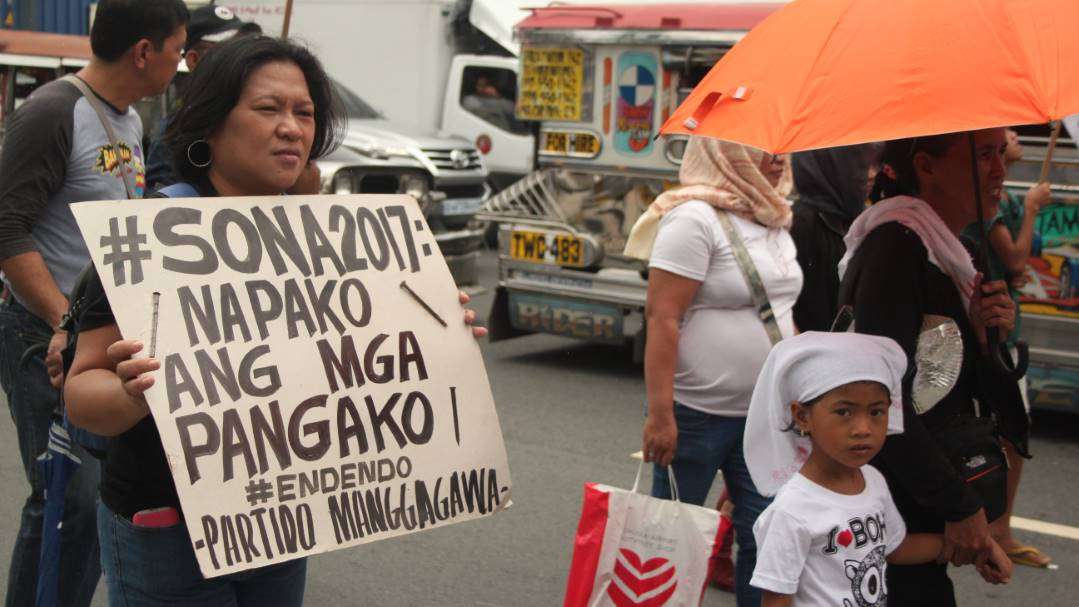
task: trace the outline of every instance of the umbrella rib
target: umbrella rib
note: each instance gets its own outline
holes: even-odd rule
[[[1057,94],[1055,99],[1056,103],[1052,103],[1053,107],[1043,107],[1042,109],[1046,114],[1046,123],[1053,119],[1053,110],[1059,109],[1059,94],[1061,81],[1059,54],[1059,41],[1054,37],[1054,41],[1058,51],[1057,63],[1056,84]],[[1034,64],[1033,58],[1026,52],[1026,46],[1018,45],[1021,50],[1017,54],[1019,58],[1025,61],[1025,72],[1034,76],[1033,68]],[[1012,27],[1013,32],[1019,33],[1019,26],[1011,10],[1011,5],[1008,3],[1002,3],[1001,5],[1009,20]],[[1048,90],[1039,91],[1042,95],[1042,101],[1050,104],[1049,94]],[[1044,64],[1045,57],[1041,57]],[[1046,32],[1039,32],[1040,35]]]
[[[813,60],[799,89],[799,93],[792,107],[792,115],[788,118],[783,132],[787,133],[787,136],[776,149],[771,151],[777,153],[789,152],[795,150],[788,150],[787,147],[793,136],[789,128],[803,102],[807,82],[814,71],[828,45],[835,33],[839,23],[842,19],[851,9],[857,0],[848,0],[848,4],[839,15],[835,21],[836,25],[832,27],[827,36],[821,45],[816,56]]]

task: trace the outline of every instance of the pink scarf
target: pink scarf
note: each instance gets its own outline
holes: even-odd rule
[[[969,310],[976,270],[967,250],[930,205],[923,200],[906,196],[898,196],[874,203],[853,222],[844,239],[847,250],[838,265],[838,274],[841,279],[864,239],[877,227],[890,222],[899,222],[914,232],[921,240],[928,252],[929,261],[949,277],[961,295],[965,309]]]

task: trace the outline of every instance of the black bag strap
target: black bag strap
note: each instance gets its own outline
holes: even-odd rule
[[[771,342],[773,346],[783,339],[781,331],[775,318],[774,312],[759,273],[750,255],[740,232],[731,220],[726,211],[717,210],[717,217],[731,245],[733,254],[741,272],[746,282],[759,317],[765,328]]]
[[[96,275],[96,270],[92,262],[86,265],[77,277],[75,284],[70,295],[69,309],[62,317],[58,328],[67,332],[67,342],[61,356],[65,380],[73,363],[79,330],[87,311],[92,309],[106,296],[103,287],[94,292],[90,292],[89,286]],[[63,393],[61,389],[61,407],[63,400]]]
[[[95,275],[96,271],[93,263],[89,262],[81,271],[77,277],[73,288],[70,294],[70,302],[68,311],[61,318],[59,328],[72,333],[76,329],[84,313],[105,296],[103,288],[99,293],[88,294],[87,290],[91,280]]]
[[[840,284],[837,302],[838,308],[836,316],[833,321],[830,332],[845,332],[851,329],[855,320],[854,305],[854,295],[861,268],[863,255],[854,255],[848,265]]]

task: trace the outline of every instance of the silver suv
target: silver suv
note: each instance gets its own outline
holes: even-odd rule
[[[476,229],[473,219],[490,195],[487,169],[478,150],[464,139],[419,135],[388,121],[361,98],[339,83],[335,83],[335,91],[347,117],[347,131],[340,149],[318,162],[322,177],[323,193],[403,193],[411,195],[419,201],[444,256],[458,284],[473,284],[476,280],[475,266],[482,240],[482,230]]]

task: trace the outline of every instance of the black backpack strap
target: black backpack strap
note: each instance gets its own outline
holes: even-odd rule
[[[85,266],[77,277],[69,299],[70,303],[68,311],[61,318],[59,328],[70,333],[78,327],[78,321],[88,309],[98,302],[99,298],[104,296],[104,290],[100,286],[100,280],[93,280],[96,276],[96,270],[92,262]],[[98,288],[92,290],[97,292],[90,293],[86,292],[92,286],[90,282],[96,282]]]
[[[91,261],[82,271],[77,278],[71,294],[68,312],[64,314],[59,325],[60,329],[67,331],[67,340],[66,345],[61,355],[64,375],[66,377],[73,363],[79,330],[86,325],[88,317],[106,296],[103,286],[97,275],[95,267]]]
[[[103,323],[94,321],[107,320],[93,317],[103,315],[99,310],[102,299],[107,301],[103,286],[92,263],[90,263],[80,273],[71,294],[69,309],[61,321],[60,328],[67,331],[67,341],[61,356],[65,381],[69,374],[74,360],[80,330],[86,327],[89,320],[91,326],[98,326]],[[105,457],[109,439],[69,425],[63,412],[65,407],[64,391],[61,386],[57,415],[64,419],[65,426],[71,434],[73,440],[94,457],[100,459]]]

